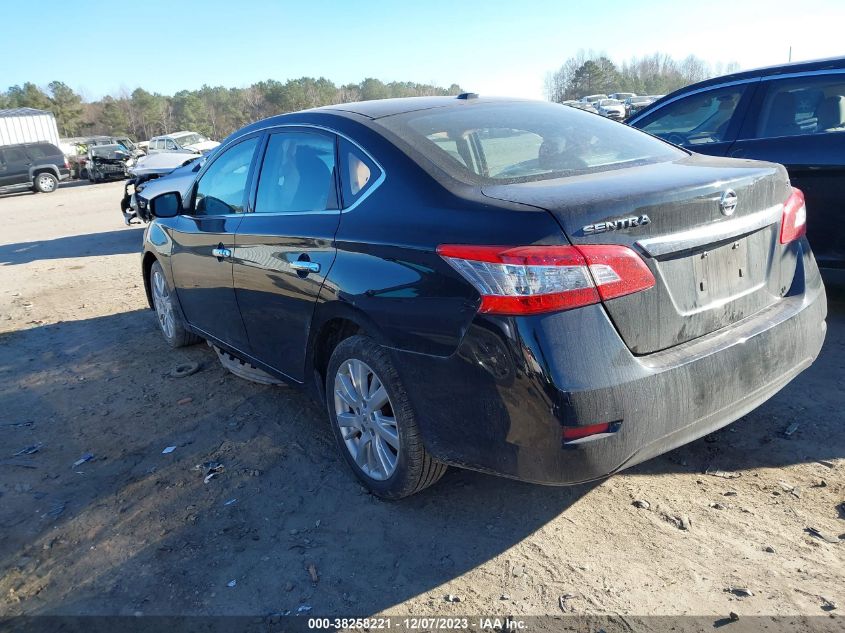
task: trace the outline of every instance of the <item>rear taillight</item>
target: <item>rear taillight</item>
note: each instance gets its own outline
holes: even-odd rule
[[[570,309],[596,303],[649,288],[656,284],[653,275],[640,257],[629,248],[618,245],[546,246],[508,247],[504,246],[440,245],[437,252],[470,283],[483,297],[479,312],[510,315],[523,315]]]
[[[780,239],[780,244],[786,244],[798,239],[805,235],[807,222],[805,201],[803,192],[799,189],[792,187],[792,193],[784,205],[782,216]]]

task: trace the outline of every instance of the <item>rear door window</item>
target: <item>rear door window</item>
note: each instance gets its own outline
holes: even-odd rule
[[[255,206],[255,213],[299,213],[338,209],[335,176],[335,145],[333,137],[315,132],[286,132],[272,134],[269,139],[259,178]]]
[[[658,109],[641,124],[637,124],[638,128],[678,145],[692,146],[729,141],[728,132],[732,119],[747,88],[747,84],[718,88],[683,97]]]
[[[755,137],[759,139],[845,132],[845,73],[839,74],[792,78],[767,82],[768,89],[761,105]]]

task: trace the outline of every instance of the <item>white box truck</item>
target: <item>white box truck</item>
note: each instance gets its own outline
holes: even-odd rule
[[[16,108],[12,109],[0,109],[0,146],[37,142],[47,142],[59,147],[59,135],[55,118],[52,112],[30,108]]]

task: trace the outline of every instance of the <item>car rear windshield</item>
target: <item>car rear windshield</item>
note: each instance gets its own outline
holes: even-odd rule
[[[472,184],[495,184],[544,180],[636,165],[675,160],[686,155],[682,151],[637,130],[584,111],[556,104],[537,102],[480,103],[410,112],[378,119],[378,123],[391,130],[420,153],[454,178]]]

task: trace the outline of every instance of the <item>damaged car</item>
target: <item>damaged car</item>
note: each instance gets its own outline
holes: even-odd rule
[[[610,120],[557,104],[489,98],[467,93],[454,97],[424,97],[350,103],[269,118],[237,131],[206,161],[185,193],[165,192],[149,200],[154,221],[146,229],[141,270],[148,299],[166,342],[175,348],[203,340],[272,379],[308,389],[326,412],[338,449],[355,475],[372,493],[395,500],[435,483],[451,465],[538,483],[576,484],[606,477],[720,429],[757,408],[813,363],[825,339],[827,307],[824,286],[806,233],[807,207],[781,164],[699,155]]]
[[[124,145],[115,143],[107,145],[93,145],[88,147],[86,167],[89,182],[96,183],[114,179],[121,179],[126,177],[128,168],[134,164],[134,159],[131,152]]]
[[[121,209],[125,224],[130,225],[135,219],[148,223],[151,219],[148,208],[148,200],[157,195],[168,192],[177,192],[182,193],[192,184],[196,174],[205,162],[205,157],[200,155],[188,156],[176,153],[146,156],[129,169],[129,177],[125,184],[123,197],[121,201]]]

